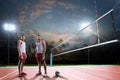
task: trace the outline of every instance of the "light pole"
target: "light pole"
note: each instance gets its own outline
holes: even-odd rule
[[[9,64],[10,58],[9,57],[9,53],[10,55],[9,50],[9,32],[15,31],[15,29],[16,29],[14,24],[9,23],[5,23],[3,26],[6,32],[7,30],[8,34],[8,66]]]

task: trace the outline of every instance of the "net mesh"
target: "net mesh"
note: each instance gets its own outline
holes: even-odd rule
[[[55,62],[68,63],[72,63],[72,64],[77,62],[78,63],[97,63],[117,63],[117,65],[120,61],[119,58],[119,54],[117,53],[113,53],[118,50],[119,50],[118,45],[119,47],[120,31],[120,1],[118,1],[114,7],[110,10],[92,22],[84,26],[80,26],[80,30],[77,31],[72,35],[65,40],[62,40],[55,48],[54,46],[53,55],[53,60],[55,64]],[[65,54],[67,55],[64,55]]]
[[[55,53],[54,51],[54,54],[58,54],[63,52],[76,49],[81,48],[88,46],[94,45],[98,43],[98,41],[99,39],[100,43],[108,41],[115,39],[113,27],[111,12],[113,11],[112,9],[106,13],[94,21],[88,24],[83,23],[82,25],[81,23],[80,29],[74,33],[69,37],[65,40],[62,40],[60,41],[61,43],[57,45],[54,49]],[[98,24],[98,28],[97,26]],[[99,34],[98,32],[99,30]]]

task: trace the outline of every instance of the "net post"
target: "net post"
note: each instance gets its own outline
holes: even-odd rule
[[[98,36],[97,40],[97,43],[100,44],[100,39],[99,28],[98,21],[96,21],[97,33],[97,38]]]
[[[53,65],[53,61],[52,63],[53,59],[52,51],[51,50],[50,57],[50,67],[54,66]]]
[[[88,65],[90,62],[90,58],[89,51],[89,47],[88,49]]]
[[[111,11],[112,23],[114,33],[114,37],[117,38],[117,34],[116,31],[114,18],[113,11]]]

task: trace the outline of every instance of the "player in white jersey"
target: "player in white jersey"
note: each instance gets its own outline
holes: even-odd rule
[[[25,36],[23,35],[21,35],[18,41],[17,45],[18,53],[19,53],[18,56],[19,61],[18,64],[19,77],[22,77],[26,75],[27,74],[23,72],[23,69],[24,63],[27,57],[26,50],[26,44],[24,40],[25,40]]]
[[[36,45],[36,55],[35,53],[36,60],[38,63],[39,70],[37,74],[35,75],[40,75],[41,73],[41,64],[43,64],[44,68],[45,75],[44,75],[46,78],[47,74],[46,62],[45,58],[46,48],[46,44],[44,40],[42,40],[40,35],[38,35],[38,37]]]

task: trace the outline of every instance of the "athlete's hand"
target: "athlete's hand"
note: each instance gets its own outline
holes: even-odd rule
[[[23,59],[23,56],[21,56],[21,59]]]
[[[18,59],[22,58],[21,57],[20,53],[18,56]]]
[[[37,52],[35,55],[35,58],[37,58]]]
[[[26,57],[27,59],[27,55],[26,53]]]
[[[45,55],[43,54],[42,56],[42,60],[44,60],[45,59]]]
[[[46,59],[44,58],[46,57],[42,57],[42,60]]]

